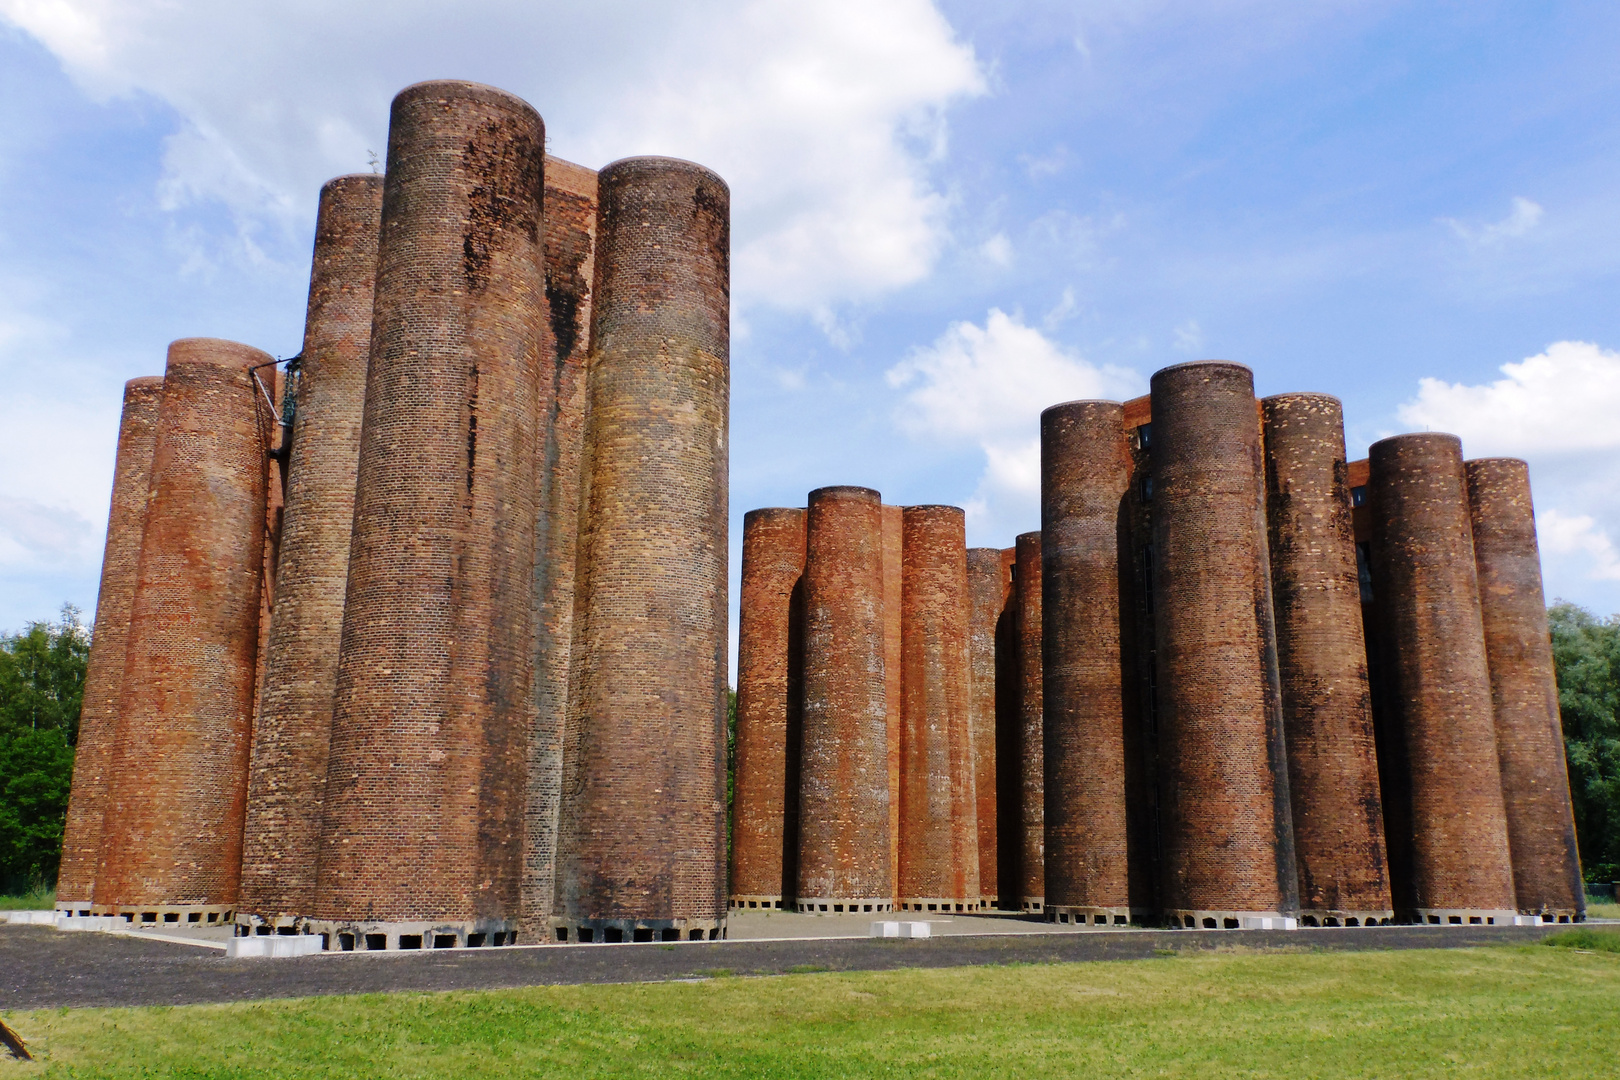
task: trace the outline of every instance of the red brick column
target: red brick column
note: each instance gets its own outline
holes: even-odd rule
[[[1512,921],[1515,901],[1501,780],[1495,744],[1495,723],[1461,447],[1455,436],[1436,433],[1397,435],[1370,447],[1368,492],[1373,511],[1372,585],[1390,656],[1388,704],[1393,728],[1402,736],[1410,779],[1410,808],[1398,817],[1411,821],[1414,912],[1406,913],[1426,922]]]
[[[1585,918],[1584,891],[1574,829],[1558,700],[1527,467],[1521,460],[1496,458],[1465,463],[1485,642],[1493,697],[1496,741],[1518,911],[1561,922]]]
[[[1271,605],[1258,416],[1249,369],[1228,362],[1174,365],[1155,374],[1151,381],[1152,584],[1157,646],[1157,697],[1165,913],[1173,924],[1222,928],[1242,926],[1245,918],[1294,914],[1297,895]]]
[[[445,947],[509,941],[517,921],[526,723],[532,707],[536,415],[544,292],[541,251],[543,123],[531,106],[502,91],[469,83],[431,81],[402,90],[393,102],[347,594],[333,720],[324,824],[312,927],[366,947]]]
[[[798,796],[798,757],[803,697],[803,592],[800,584],[805,568],[805,510],[769,507],[745,514],[742,552],[730,894],[733,908],[790,906],[796,873]]]
[[[1045,910],[1044,724],[1042,537],[1038,531],[1017,536],[1014,586],[1017,596],[1017,625],[1019,682],[1018,771],[1020,783],[1019,810],[1017,897],[1021,910],[1036,912]]]
[[[883,509],[878,492],[856,487],[829,487],[810,492],[807,513],[807,554],[804,581],[804,702],[799,794],[800,799],[797,904],[800,911],[888,910],[892,904],[885,641]]]
[[[132,606],[137,579],[162,381],[158,376],[133,379],[125,384],[107,532],[91,650],[85,678],[80,723],[57,888],[57,909],[64,911],[89,911],[94,895],[109,778],[108,769],[115,744]]]
[[[556,929],[628,940],[721,935],[726,914],[724,793],[727,665],[726,537],[729,364],[729,192],[721,179],[701,166],[665,158],[631,158],[599,172],[599,214],[575,612],[559,835]]]
[[[150,493],[130,620],[116,740],[111,762],[95,899],[97,910],[132,914],[139,921],[211,922],[229,916],[237,897],[253,696],[265,522],[266,468],[257,394],[248,369],[272,359],[249,346],[211,339],[184,339],[170,345],[152,452]]]
[[[971,671],[968,647],[969,599],[963,510],[947,506],[904,507],[902,626],[903,703],[901,717],[900,852],[896,902],[904,911],[974,911],[979,907],[978,842],[973,751],[970,730]]]
[[[1388,922],[1393,917],[1361,615],[1341,406],[1335,397],[1302,393],[1270,397],[1262,401],[1266,466],[1269,549],[1302,921],[1309,925],[1364,925]]]
[[[967,550],[968,587],[970,596],[969,633],[970,690],[969,725],[974,755],[975,808],[981,907],[992,908],[998,906],[997,793],[997,675],[996,628],[1010,601],[1011,578],[1004,566],[1001,551],[993,548],[972,548]]]
[[[1126,788],[1125,687],[1127,676],[1121,638],[1120,506],[1130,487],[1131,463],[1121,404],[1085,400],[1056,406],[1042,412],[1042,622],[1044,729],[1045,899],[1049,919],[1108,925],[1131,921]]]
[[[381,175],[352,175],[331,180],[321,191],[288,473],[276,602],[272,612],[249,781],[239,922],[288,923],[311,910],[318,861],[353,512],[383,189]]]
[[[901,804],[901,748],[904,695],[902,649],[903,633],[903,507],[884,504],[882,511],[883,545],[883,609],[886,709],[886,741],[888,786],[890,880],[893,889],[898,889],[899,877]]]
[[[1020,660],[1018,593],[1016,587],[1016,547],[1000,550],[1002,576],[1006,582],[1007,602],[995,625],[995,738],[996,752],[997,906],[1004,910],[1020,910],[1019,866],[1023,845],[1022,674]]]

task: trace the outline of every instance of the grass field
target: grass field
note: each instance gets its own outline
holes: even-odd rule
[[[1620,1039],[1620,953],[1620,935],[1582,930],[1566,938],[1567,948],[1527,946],[1446,951],[1178,954],[1132,962],[713,979],[702,982],[554,988],[434,995],[385,995],[150,1009],[17,1012],[5,1016],[42,1057],[38,1064],[0,1063],[0,1076],[350,1077],[880,1077],[1402,1077],[1611,1076]]]
[[[21,894],[9,895],[0,895],[0,911],[13,910],[49,910],[55,905],[55,889],[51,887],[41,886]]]

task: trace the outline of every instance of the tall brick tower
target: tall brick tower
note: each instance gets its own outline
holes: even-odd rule
[[[545,311],[541,245],[543,123],[531,106],[500,90],[464,82],[429,82],[406,88],[393,101],[347,591],[335,697],[320,864],[309,926],[340,948],[438,948],[508,942],[517,927],[525,742],[532,690],[537,369]]]
[[[974,762],[970,723],[971,673],[968,638],[969,610],[964,511],[951,506],[910,506],[904,508],[902,632],[903,704],[901,716],[900,851],[896,904],[912,911],[976,911],[980,901]]]
[[[589,353],[598,185],[595,171],[550,156],[546,157],[543,231],[546,309],[539,381],[540,452],[535,537],[535,702],[528,751],[522,893],[522,940],[548,940],[555,897],[555,864],[562,777],[562,740],[566,714],[574,603],[575,568],[585,410],[585,364]]]
[[[828,487],[809,493],[806,525],[807,552],[804,579],[804,656],[797,907],[801,912],[886,911],[892,906],[885,638],[883,507],[878,492],[856,487]]]
[[[981,907],[994,908],[999,904],[997,865],[997,765],[996,740],[997,671],[996,626],[1009,605],[1011,580],[998,549],[973,547],[966,552],[970,609],[968,626],[970,669],[969,727],[974,753],[974,775]]]
[[[100,842],[109,781],[109,765],[116,738],[132,604],[136,586],[162,381],[158,376],[133,379],[125,384],[109,517],[95,621],[95,630],[84,684],[81,716],[57,887],[57,910],[75,912],[91,910],[100,855]]]
[[[1512,921],[1515,898],[1501,779],[1495,744],[1495,723],[1469,511],[1467,485],[1458,438],[1442,433],[1419,433],[1383,439],[1370,447],[1368,494],[1372,507],[1372,584],[1389,658],[1387,708],[1402,742],[1409,779],[1409,806],[1391,817],[1411,822],[1412,896],[1395,897],[1396,909],[1428,923]]]
[[[1226,362],[1199,362],[1162,369],[1151,380],[1152,585],[1157,658],[1160,813],[1165,914],[1174,924],[1218,928],[1243,926],[1245,919],[1292,914],[1298,905],[1270,590],[1257,407],[1250,369]]]
[[[1019,684],[1018,767],[1019,780],[1018,873],[1016,898],[1020,909],[1036,913],[1045,910],[1044,723],[1042,536],[1038,531],[1017,536],[1014,585],[1017,596],[1017,629]]]
[[[1526,462],[1495,457],[1465,463],[1486,650],[1493,696],[1496,741],[1518,911],[1559,922],[1584,919],[1584,895],[1564,754],[1558,699]]]
[[[353,175],[333,179],[322,188],[316,224],[314,256],[290,452],[276,601],[272,614],[250,773],[238,923],[288,924],[310,911],[315,885],[352,524],[383,191],[381,175]]]
[[[883,583],[883,614],[887,720],[886,733],[887,770],[888,783],[890,880],[894,889],[898,890],[899,877],[901,805],[901,746],[904,703],[904,672],[902,655],[903,621],[904,512],[902,507],[887,504],[882,507]]]
[[[115,743],[111,760],[94,907],[145,922],[215,922],[230,917],[237,897],[256,659],[265,522],[267,444],[250,369],[273,359],[249,346],[212,339],[183,339],[170,345],[152,452],[150,490],[130,620]]]
[[[803,593],[801,582],[805,567],[805,510],[790,508],[757,509],[745,515],[742,551],[730,893],[733,908],[790,907],[796,878],[799,752],[803,695]]]
[[[727,661],[726,537],[729,364],[729,191],[719,176],[693,163],[662,158],[631,158],[599,172],[599,212],[569,702],[565,734],[554,926],[558,935],[647,940],[721,936],[726,916],[724,769]]]
[[[1101,401],[1082,401],[1053,406],[1041,414],[1042,529],[1041,547],[1044,744],[1045,899],[1048,918],[1100,925],[1127,924],[1131,919],[1126,777],[1126,689],[1129,678],[1120,630],[1120,514],[1130,484],[1131,464],[1121,404]]]
[[[1270,559],[1301,915],[1307,925],[1370,925],[1393,918],[1370,702],[1340,402],[1326,395],[1301,393],[1272,396],[1262,401]]]

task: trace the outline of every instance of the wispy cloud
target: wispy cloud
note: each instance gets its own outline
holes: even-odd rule
[[[1461,239],[1471,244],[1483,247],[1497,245],[1505,241],[1525,236],[1540,224],[1544,216],[1544,207],[1528,199],[1516,196],[1512,201],[1512,209],[1506,217],[1496,222],[1479,225],[1471,225],[1455,218],[1440,218],[1441,222],[1445,224]]]

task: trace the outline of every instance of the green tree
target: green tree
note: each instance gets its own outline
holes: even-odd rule
[[[1578,840],[1587,881],[1613,881],[1620,877],[1620,615],[1602,621],[1588,611],[1570,603],[1556,602],[1549,610],[1563,730]]]

